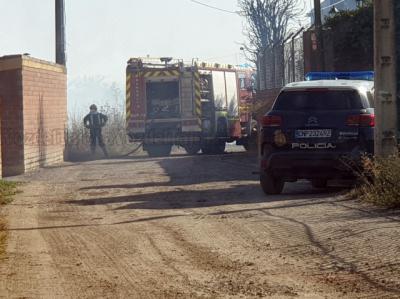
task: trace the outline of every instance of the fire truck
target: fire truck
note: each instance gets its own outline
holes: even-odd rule
[[[145,58],[133,58],[129,60],[126,70],[126,110],[127,132],[131,142],[143,142],[143,148],[151,156],[165,156],[170,154],[172,146],[176,145],[184,148],[188,154],[195,154],[201,151],[206,154],[220,154],[224,152],[226,143],[235,141],[239,144],[245,145],[251,129],[251,119],[249,111],[251,99],[246,70],[236,68],[230,65],[199,63],[193,60],[190,64],[167,57],[157,59]]]
[[[236,68],[237,72],[239,89],[239,108],[241,128],[241,138],[237,139],[236,142],[237,145],[243,145],[247,151],[252,151],[256,150],[257,134],[257,120],[254,113],[255,96],[254,89],[256,70],[250,66],[246,65],[246,66]]]

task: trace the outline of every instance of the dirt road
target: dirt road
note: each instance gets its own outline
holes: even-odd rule
[[[257,297],[290,298],[400,298],[400,215],[381,211],[373,211],[360,203],[342,198],[343,189],[333,188],[318,194],[307,182],[289,183],[283,195],[265,197],[260,190],[257,179],[252,173],[256,168],[256,161],[243,153],[233,153],[220,156],[190,156],[178,155],[163,159],[139,157],[120,160],[104,160],[67,165],[42,170],[37,173],[16,178],[26,182],[16,200],[3,210],[8,220],[9,233],[7,255],[0,263],[0,297],[9,298],[248,298]]]

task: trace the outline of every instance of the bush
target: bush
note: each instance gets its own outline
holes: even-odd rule
[[[103,113],[108,116],[108,121],[102,132],[105,143],[110,156],[113,157],[121,156],[125,155],[131,151],[136,147],[134,144],[129,143],[125,126],[125,113],[119,108],[114,108],[108,105],[99,106],[99,112]],[[76,161],[86,160],[92,158],[90,152],[90,147],[89,130],[83,126],[83,121],[84,115],[74,114],[69,116],[69,119],[67,131],[66,150],[66,154],[67,160]],[[101,149],[97,146],[96,153],[97,151],[96,157],[102,157]]]
[[[333,43],[334,61],[334,65],[341,70],[346,70],[346,67],[354,68],[356,66],[361,70],[369,70],[374,68],[374,58],[373,13],[373,6],[372,1],[366,1],[363,7],[353,10],[344,11],[328,16],[324,25],[325,29],[330,30],[330,35]]]
[[[400,157],[393,157],[386,159],[378,159],[374,160],[365,158],[363,162],[364,166],[364,170],[360,175],[361,183],[352,193],[352,195],[371,203],[381,206],[392,208],[400,208]]]
[[[6,226],[4,221],[0,218],[0,257],[1,259],[1,255],[4,253],[5,249],[6,237],[7,237],[6,230]]]
[[[0,180],[0,205],[3,205],[10,202],[12,195],[15,195],[16,193],[16,188],[17,184],[15,182],[11,182]]]

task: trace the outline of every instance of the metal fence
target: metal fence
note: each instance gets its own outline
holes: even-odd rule
[[[302,29],[295,34],[290,35],[283,44],[276,45],[273,47],[264,49],[258,56],[257,66],[258,72],[258,86],[260,90],[281,88],[287,83],[304,80],[304,55],[303,38],[300,34],[304,30]]]
[[[277,45],[277,46],[270,48],[265,49],[258,57],[258,63],[259,85],[259,89],[261,90],[279,88],[283,86],[284,82],[284,47],[281,45]]]
[[[300,81],[304,80],[304,57],[303,38],[301,37],[299,38],[291,39],[290,42],[287,42],[284,47],[285,61],[284,60],[285,72],[285,78],[284,83],[287,84],[293,82]]]

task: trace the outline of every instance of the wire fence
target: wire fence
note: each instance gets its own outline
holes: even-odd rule
[[[304,80],[304,56],[303,37],[292,39],[292,40],[284,45],[284,52],[285,56],[284,63],[285,71],[284,84],[288,84],[288,83],[300,81]]]
[[[265,49],[258,56],[257,66],[258,68],[258,85],[260,90],[265,90],[281,88],[288,83],[304,80],[304,52],[303,37],[299,34],[303,31],[301,29],[293,38],[289,37],[283,44],[279,44]]]

